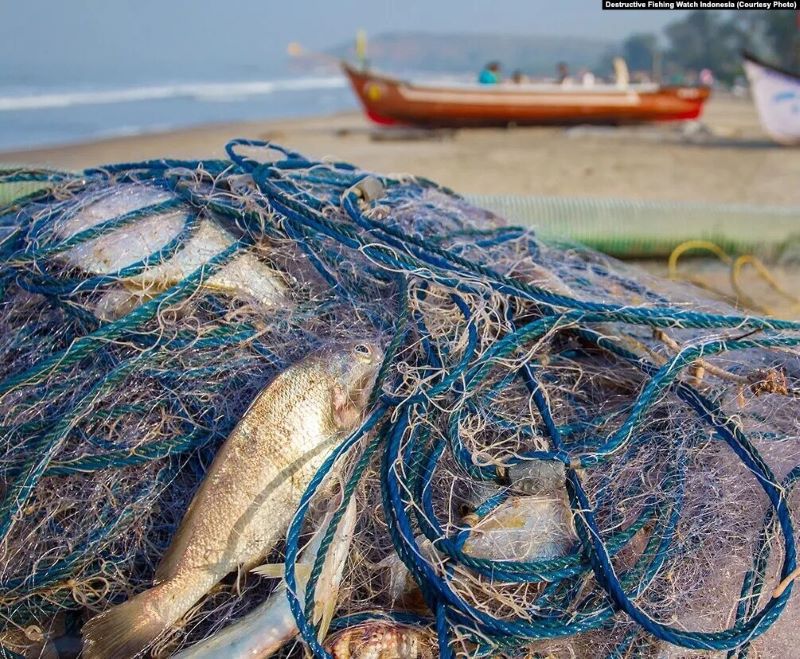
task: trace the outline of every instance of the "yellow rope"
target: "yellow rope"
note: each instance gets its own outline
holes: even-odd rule
[[[752,266],[759,278],[767,284],[772,290],[793,304],[789,310],[780,310],[785,314],[793,314],[800,310],[800,297],[785,289],[761,260],[753,255],[743,255],[736,258],[731,257],[727,252],[714,242],[703,240],[688,240],[675,247],[668,258],[668,273],[670,278],[674,280],[681,279],[692,283],[713,292],[723,298],[732,299],[730,295],[710,285],[699,277],[680,274],[678,270],[679,259],[688,251],[697,250],[710,252],[726,265],[730,267],[730,282],[735,295],[734,301],[738,306],[750,308],[769,315],[776,315],[778,310],[760,303],[755,300],[746,292],[742,283],[742,271],[748,265]]]
[[[743,292],[740,282],[741,273],[744,266],[750,265],[754,268],[761,279],[766,282],[768,286],[780,296],[792,303],[788,313],[794,313],[800,309],[800,297],[786,290],[777,280],[765,264],[759,259],[752,255],[742,255],[735,259],[731,268],[731,283],[738,296],[745,299],[751,299]],[[775,315],[775,310],[763,305],[757,305],[770,315]]]
[[[678,262],[681,256],[685,253],[692,250],[698,250],[710,252],[727,265],[731,265],[733,260],[718,244],[705,240],[689,240],[681,243],[672,250],[668,260],[668,275],[670,279],[687,281],[699,287],[712,292],[719,297],[735,304],[736,300],[730,295],[724,291],[712,286],[701,278],[696,276],[679,274],[678,269]]]
[[[686,252],[692,250],[701,250],[710,251],[726,264],[730,265],[733,260],[720,246],[713,242],[705,240],[688,240],[683,242],[674,248],[671,253],[668,261],[669,277],[673,279],[677,279],[677,267],[679,258]]]

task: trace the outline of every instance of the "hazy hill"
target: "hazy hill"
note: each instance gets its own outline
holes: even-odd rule
[[[368,58],[371,65],[385,71],[476,72],[489,60],[500,60],[507,75],[517,68],[531,75],[553,75],[558,62],[565,61],[571,70],[596,67],[604,54],[614,46],[614,42],[598,39],[570,38],[538,35],[524,36],[519,35],[398,33],[389,33],[370,37],[368,45]],[[330,55],[351,60],[355,59],[354,43],[347,43],[325,51]]]

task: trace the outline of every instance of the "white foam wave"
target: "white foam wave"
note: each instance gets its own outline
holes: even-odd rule
[[[111,104],[179,98],[189,98],[198,100],[223,102],[227,100],[240,100],[245,97],[270,94],[275,92],[341,88],[346,86],[346,80],[339,76],[300,78],[293,79],[220,83],[188,83],[165,85],[144,86],[122,89],[8,96],[0,96],[0,111],[12,111],[60,108],[78,105],[88,105]]]

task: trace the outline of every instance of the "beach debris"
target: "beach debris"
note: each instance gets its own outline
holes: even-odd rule
[[[297,634],[297,624],[287,602],[285,582],[282,581],[266,601],[248,614],[212,636],[175,655],[175,659],[258,659],[271,656],[283,645]],[[337,605],[337,597],[356,521],[356,506],[354,498],[348,505],[334,535],[330,549],[326,556],[315,590],[315,608],[318,612],[313,622],[320,625],[319,632],[320,640],[325,637]],[[298,595],[301,600],[305,595],[305,588],[309,575],[323,539],[333,516],[332,510],[325,517],[293,567],[298,573]],[[253,572],[262,573],[258,567]]]
[[[371,620],[342,630],[332,635],[325,643],[325,647],[335,659],[434,659],[437,655],[435,635],[429,629],[382,620]]]
[[[256,399],[219,451],[155,575],[154,587],[90,620],[84,627],[85,657],[134,657],[159,635],[180,619],[209,589],[230,572],[241,567],[248,571],[267,556],[286,530],[304,490],[337,441],[358,423],[373,387],[383,353],[376,343],[361,341],[318,352],[280,374]]]

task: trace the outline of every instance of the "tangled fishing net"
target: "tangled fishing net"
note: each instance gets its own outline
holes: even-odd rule
[[[297,598],[294,562],[323,505],[316,493],[335,475],[358,504],[358,524],[346,567],[334,629],[377,618],[428,628],[437,636],[439,656],[697,656],[711,650],[743,657],[765,646],[767,656],[788,656],[799,638],[800,607],[790,601],[796,561],[793,487],[800,474],[798,394],[800,323],[739,315],[733,309],[576,247],[545,245],[530,231],[508,225],[427,180],[373,176],[340,162],[315,162],[273,145],[239,140],[228,145],[229,160],[141,162],[88,170],[79,175],[17,170],[3,172],[2,181],[40,180],[47,187],[18,200],[0,213],[0,492],[0,589],[6,654],[39,652],[48,642],[64,649],[86,619],[146,588],[216,450],[260,391],[275,375],[318,347],[342,338],[378,337],[386,352],[371,406],[360,429],[335,448],[307,490],[277,560],[285,559],[289,601],[306,647],[325,656],[312,621],[314,571],[304,601]],[[152,651],[163,656],[208,637],[264,600],[276,582],[236,574],[213,590]],[[334,522],[323,539],[317,569],[333,536]],[[302,656],[296,642],[283,652]]]

